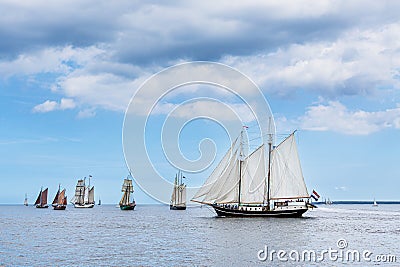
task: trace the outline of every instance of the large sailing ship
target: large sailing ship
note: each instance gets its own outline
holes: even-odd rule
[[[66,189],[62,189],[64,190],[60,191],[60,184],[59,187],[54,199],[52,203],[54,210],[65,210],[67,205],[67,197],[65,194]]]
[[[87,187],[86,184],[86,177],[83,179],[78,180],[75,191],[75,195],[71,201],[75,208],[93,208],[95,204],[94,197],[94,186],[90,187],[90,178],[93,176],[89,176],[89,183]]]
[[[36,208],[48,208],[47,201],[48,189],[47,187],[44,191],[42,187],[37,198],[34,204]]]
[[[240,135],[233,143],[231,147],[204,184],[193,197],[192,201],[212,206],[216,212],[218,216],[274,216],[299,217],[313,205],[309,203],[309,196],[303,176],[295,140],[294,132],[273,149],[272,144],[272,134],[269,134],[268,147],[264,144],[260,146],[249,155],[245,157],[243,146],[243,130]]]
[[[134,191],[131,178],[130,180],[128,176],[124,181],[122,188],[123,195],[119,203],[120,209],[123,210],[134,210],[134,209],[136,205],[135,200],[134,202],[133,198],[131,203],[131,195]]]
[[[174,186],[173,191],[171,198],[170,207],[171,210],[186,210],[186,185],[183,183],[182,178],[184,178],[184,177],[180,171],[179,171],[175,178]]]

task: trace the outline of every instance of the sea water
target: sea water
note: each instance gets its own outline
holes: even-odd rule
[[[167,205],[138,205],[134,211],[122,211],[114,205],[96,206],[92,209],[76,209],[69,205],[65,211],[54,211],[51,207],[47,209],[37,209],[31,206],[13,206],[1,205],[0,210],[0,266],[343,266],[377,266],[400,266],[400,205],[381,205],[377,208],[370,205],[323,205],[304,214],[302,218],[217,218],[213,210],[205,206],[193,208],[189,208],[185,211],[170,211]]]

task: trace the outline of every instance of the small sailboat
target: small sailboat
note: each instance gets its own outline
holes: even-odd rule
[[[52,203],[54,210],[65,210],[67,205],[67,197],[65,194],[66,189],[63,189],[60,193],[60,184],[59,187],[54,199]]]
[[[119,206],[121,210],[134,210],[136,204],[134,200],[131,203],[130,198],[131,195],[134,191],[132,183],[132,179],[130,179],[127,177],[124,181],[122,188],[123,195],[119,203]]]
[[[47,188],[44,190],[43,191],[41,187],[41,189],[37,198],[34,204],[36,208],[48,208],[47,202],[48,188]]]
[[[28,206],[28,201],[27,194],[25,194],[24,205],[24,206]]]
[[[101,200],[99,196],[98,205],[101,205]]]
[[[89,183],[87,187],[86,184],[86,177],[82,180],[83,179],[78,180],[75,191],[75,195],[71,201],[75,208],[93,208],[95,204],[94,197],[94,186],[90,187],[90,178],[92,177],[90,174],[89,179]]]
[[[295,139],[294,132],[274,148],[272,147],[273,137],[269,134],[267,149],[264,143],[246,157],[244,153],[243,129],[241,134],[232,144],[228,151],[203,185],[194,196],[192,201],[208,205],[214,208],[218,216],[235,216],[239,217],[256,216],[269,216],[300,217],[312,206],[302,172]]]
[[[173,191],[171,198],[170,207],[171,210],[186,210],[186,185],[183,183],[182,178],[186,178],[181,174],[183,173],[179,171],[175,178],[174,186]]]
[[[378,205],[375,199],[374,200],[372,207],[373,206],[374,207],[378,207]]]

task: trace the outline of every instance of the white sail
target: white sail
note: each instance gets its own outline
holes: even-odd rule
[[[210,193],[211,190],[213,190],[214,185],[216,181],[220,179],[220,178],[224,173],[228,171],[228,166],[232,159],[236,159],[236,153],[234,157],[233,152],[234,152],[236,148],[236,144],[238,139],[236,139],[230,148],[224,156],[220,162],[208,178],[202,186],[196,193],[192,199],[193,200],[197,200],[197,201],[206,195]]]
[[[265,146],[263,145],[256,150],[247,158],[242,162],[242,168],[241,191],[240,202],[249,204],[254,203],[262,204],[265,197],[266,187],[266,173]]]
[[[186,205],[186,185],[183,185],[183,183],[180,187],[180,194],[181,198],[180,199],[180,203],[178,204],[185,205]]]
[[[224,171],[221,175],[212,185],[208,193],[204,197],[203,202],[211,204],[214,203],[227,203],[238,202],[239,189],[238,184],[239,186],[239,160],[237,156],[238,149],[236,150]]]
[[[89,204],[93,204],[95,203],[94,192],[94,186],[91,186],[93,187],[89,190],[88,195],[88,202]]]
[[[279,199],[302,198],[308,198],[309,196],[303,176],[298,154],[297,147],[293,133],[275,148],[271,153],[271,159],[270,192],[270,199]]]
[[[84,180],[78,180],[78,182],[76,186],[75,194],[71,201],[72,203],[77,204],[82,204],[84,203],[85,187]]]

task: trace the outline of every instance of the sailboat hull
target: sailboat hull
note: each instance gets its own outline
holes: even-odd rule
[[[186,206],[180,206],[170,205],[170,210],[186,210]]]
[[[134,209],[136,206],[136,204],[131,204],[127,205],[120,205],[120,209],[123,210],[134,210]]]
[[[92,208],[94,207],[94,203],[90,204],[74,204],[74,207],[77,208]]]
[[[65,210],[66,209],[66,205],[55,205],[53,206],[54,210]]]
[[[305,207],[297,209],[285,210],[264,210],[255,208],[244,210],[235,209],[222,207],[217,205],[212,205],[218,216],[225,217],[300,217],[309,209]]]
[[[48,205],[37,205],[34,207],[39,208],[48,208]]]

